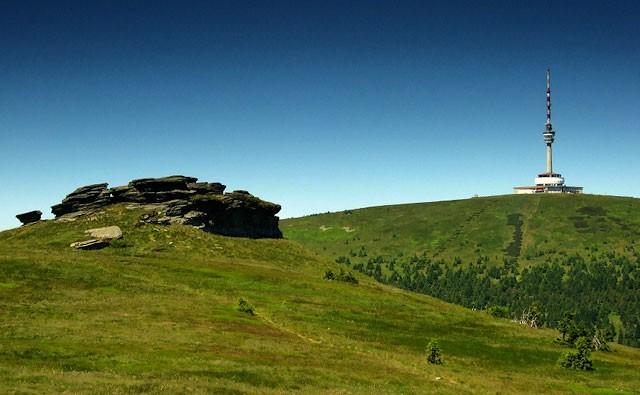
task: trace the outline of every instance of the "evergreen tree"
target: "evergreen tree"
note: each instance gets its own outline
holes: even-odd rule
[[[441,351],[438,343],[434,340],[433,340],[428,343],[427,348],[427,359],[428,363],[433,364],[442,364],[443,362],[441,358]]]
[[[581,337],[576,340],[576,351],[570,351],[566,353],[560,358],[559,362],[562,367],[580,370],[593,370],[592,361],[590,358],[591,351],[590,350],[591,346],[589,341],[586,337]]]

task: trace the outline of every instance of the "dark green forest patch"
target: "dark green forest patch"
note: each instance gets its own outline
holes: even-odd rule
[[[607,210],[602,207],[585,206],[576,210],[579,214],[587,216],[604,216],[607,214]]]
[[[518,213],[514,213],[507,216],[507,224],[513,226],[514,228],[513,234],[511,242],[505,251],[508,256],[515,257],[519,257],[521,252],[522,236],[522,227],[523,223],[522,219],[522,215]]]

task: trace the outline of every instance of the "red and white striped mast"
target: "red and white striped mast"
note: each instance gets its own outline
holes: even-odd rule
[[[545,129],[543,133],[544,140],[546,144],[546,174],[550,175],[553,174],[552,145],[554,141],[555,133],[553,129],[551,122],[551,76],[550,69],[547,69],[546,76],[546,120]]]

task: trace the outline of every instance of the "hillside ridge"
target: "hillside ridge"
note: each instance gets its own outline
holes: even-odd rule
[[[344,266],[372,277],[379,282],[422,293],[471,308],[491,311],[519,320],[533,310],[540,313],[540,326],[563,327],[566,316],[572,315],[585,334],[605,333],[619,343],[640,347],[640,244],[640,199],[589,195],[512,195],[443,202],[376,207],[283,220],[282,226],[285,236]]]
[[[376,206],[344,210],[339,212],[314,214],[296,218],[281,219],[281,227],[286,237],[303,243],[308,247],[334,256],[347,255],[356,246],[363,246],[373,255],[387,255],[401,252],[405,254],[421,254],[426,253],[448,259],[459,257],[464,260],[475,260],[479,254],[499,262],[517,252],[508,248],[515,240],[522,238],[518,256],[532,262],[539,261],[537,254],[542,250],[552,250],[569,239],[578,245],[568,245],[564,252],[584,250],[588,247],[601,246],[606,242],[609,248],[614,241],[616,251],[624,252],[624,247],[640,235],[640,198],[584,194],[580,195],[505,195],[431,202]],[[396,240],[387,240],[376,247],[374,240],[383,237]],[[515,216],[510,220],[509,215],[520,215],[521,224],[516,228]],[[596,211],[589,211],[589,207],[596,207]]]
[[[553,344],[558,332],[550,329],[534,329],[419,294],[384,285],[358,273],[358,284],[323,279],[327,270],[338,272],[343,266],[314,253],[298,243],[280,239],[254,239],[225,237],[178,224],[166,226],[138,221],[148,208],[127,209],[127,204],[117,204],[71,222],[46,221],[0,233],[0,338],[0,392],[55,393],[225,393],[229,394],[334,393],[519,393],[633,393],[640,385],[640,351],[616,344],[612,353],[593,353],[595,371],[586,373],[563,369],[556,362],[566,348]],[[79,251],[68,248],[68,244],[84,234],[85,230],[115,224],[120,226],[125,237],[100,251]],[[443,365],[430,365],[426,360],[425,348],[433,338],[441,344]],[[248,300],[255,315],[238,310],[239,299]]]

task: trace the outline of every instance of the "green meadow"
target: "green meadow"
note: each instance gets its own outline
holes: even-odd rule
[[[591,252],[604,251],[630,256],[630,248],[640,241],[640,199],[633,198],[591,195],[506,195],[462,200],[374,207],[283,220],[280,227],[287,238],[296,241],[317,252],[333,258],[357,254],[362,248],[370,256],[426,255],[449,262],[458,257],[465,263],[476,261],[479,256],[485,256],[493,263],[502,263],[505,258],[517,258],[522,266],[573,254],[585,255]]]
[[[620,394],[637,392],[640,387],[640,350],[614,344],[612,352],[594,352],[594,372],[564,370],[556,361],[566,349],[552,342],[559,334],[552,329],[534,329],[428,297],[380,284],[356,272],[359,284],[323,280],[325,270],[340,271],[332,257],[360,247],[381,253],[433,251],[444,256],[472,256],[476,249],[492,256],[503,254],[513,240],[515,226],[507,223],[510,214],[522,215],[521,260],[529,253],[535,263],[537,251],[560,248],[553,235],[564,234],[574,250],[608,247],[623,251],[640,226],[637,199],[595,197],[511,196],[452,202],[383,207],[283,221],[282,229],[290,240],[257,240],[217,236],[184,226],[140,225],[138,220],[142,212],[115,205],[99,214],[69,223],[47,221],[0,233],[0,393],[75,393],[132,394],[142,393],[305,394],[539,393]],[[125,237],[102,251],[76,251],[68,244],[85,238],[85,229],[118,224]],[[426,345],[436,339],[442,348],[443,365],[429,365],[426,360]],[[240,297],[254,307],[254,316],[237,310]],[[560,215],[561,219],[550,225],[544,220]],[[596,234],[582,232],[585,228],[598,230]]]

